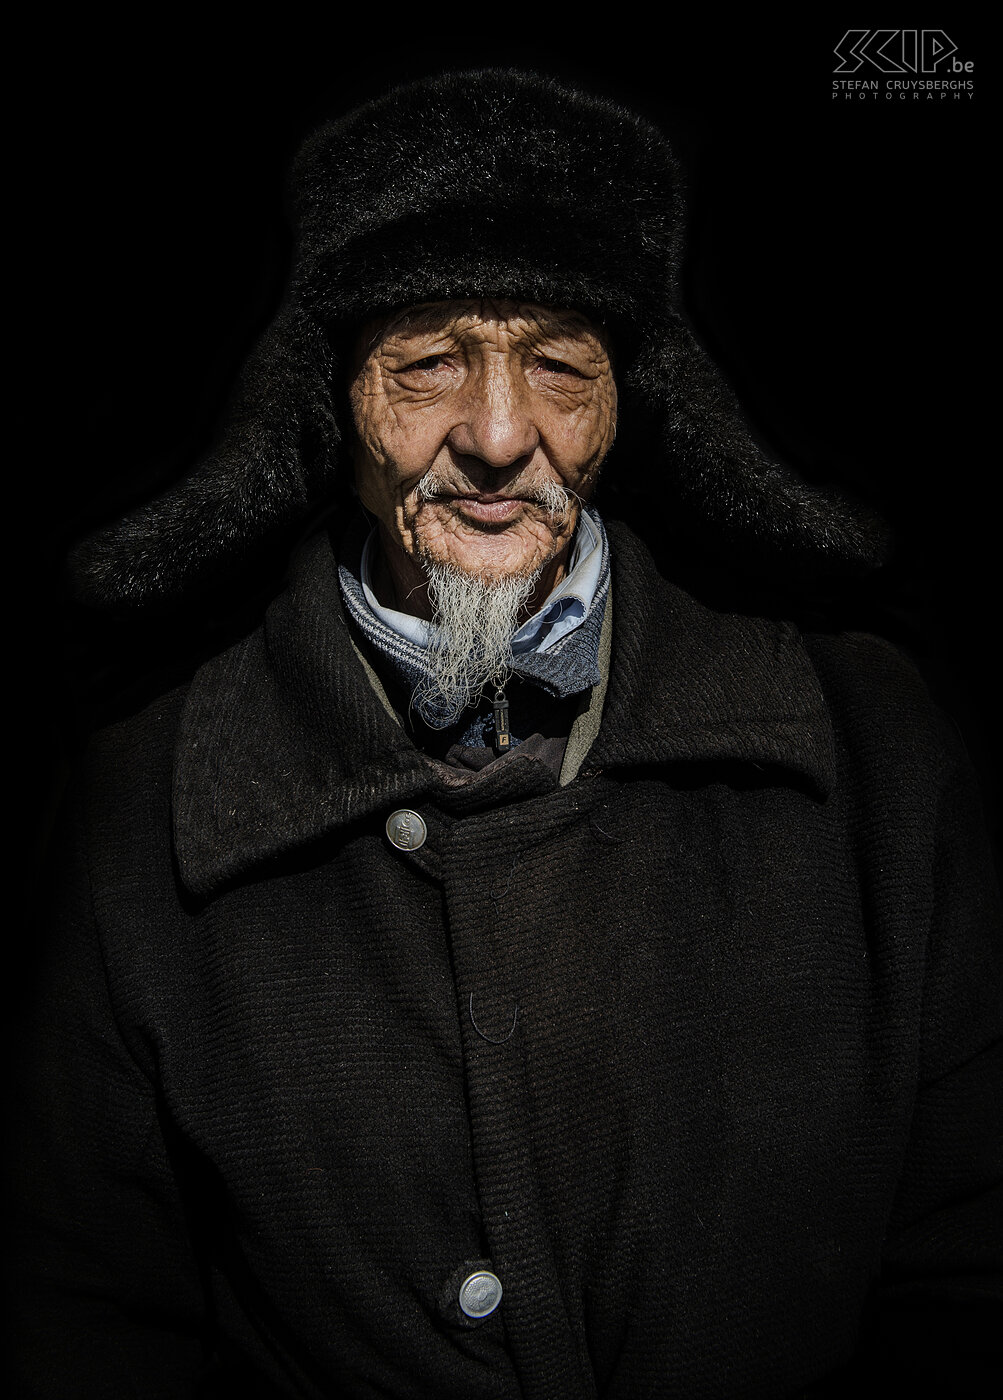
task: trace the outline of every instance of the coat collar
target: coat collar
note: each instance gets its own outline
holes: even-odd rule
[[[173,798],[175,847],[181,879],[200,898],[293,851],[334,837],[350,825],[426,799],[439,785],[431,767],[403,729],[379,702],[351,641],[338,589],[334,556],[327,534],[319,532],[308,540],[293,560],[287,587],[271,606],[261,628],[199,669],[185,702],[176,749]],[[642,544],[623,526],[609,528],[612,555],[613,643],[611,672],[600,731],[582,771],[676,762],[730,760],[779,767],[808,780],[823,797],[833,780],[832,733],[818,681],[793,626],[709,610],[659,576]]]
[[[646,548],[631,531],[615,523],[610,526],[614,612],[613,657],[602,727],[587,763],[590,768],[665,762],[732,760],[782,768],[808,779],[821,797],[827,795],[834,777],[834,742],[827,708],[817,676],[793,623],[711,610],[659,575]]]

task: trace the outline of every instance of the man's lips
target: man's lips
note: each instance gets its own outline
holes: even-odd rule
[[[486,494],[462,494],[452,495],[445,498],[456,506],[460,512],[477,520],[495,524],[503,523],[515,517],[527,503],[524,498],[484,493]]]

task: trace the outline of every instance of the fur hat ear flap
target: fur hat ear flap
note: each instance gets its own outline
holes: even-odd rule
[[[711,360],[682,321],[673,314],[673,325],[659,334],[657,347],[639,355],[631,369],[629,390],[655,431],[654,459],[662,463],[662,479],[658,486],[667,510],[677,511],[677,528],[683,528],[711,554],[743,567],[804,577],[864,574],[884,563],[890,534],[881,518],[843,493],[811,485],[786,465],[770,458],[754,439],[737,400]]]
[[[285,529],[300,522],[333,481],[339,436],[332,393],[336,366],[327,336],[299,307],[284,306],[245,363],[215,445],[191,472],[164,494],[78,544],[69,559],[70,585],[77,600],[91,606],[112,606],[127,611],[174,604],[198,596],[226,574],[257,556]]]

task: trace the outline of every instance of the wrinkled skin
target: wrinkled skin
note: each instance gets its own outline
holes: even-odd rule
[[[608,352],[601,332],[577,313],[512,302],[468,300],[427,304],[365,328],[357,346],[350,396],[357,439],[355,457],[356,481],[361,501],[378,522],[382,552],[374,586],[382,602],[418,616],[429,617],[423,561],[445,562],[486,581],[542,571],[529,608],[537,607],[563,576],[581,501],[588,501],[615,433],[616,391]],[[567,508],[554,515],[532,497],[545,483],[557,483],[574,493]],[[417,487],[429,471],[435,474],[438,498],[429,499]]]

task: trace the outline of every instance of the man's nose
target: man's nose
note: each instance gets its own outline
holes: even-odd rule
[[[532,454],[541,440],[532,410],[531,396],[519,373],[501,365],[473,378],[464,389],[460,403],[460,412],[447,438],[448,445],[459,454],[477,459],[496,469],[510,467]]]

